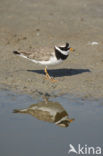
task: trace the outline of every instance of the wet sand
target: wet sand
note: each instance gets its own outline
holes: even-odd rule
[[[31,94],[32,96],[36,96],[44,94],[52,96],[53,95],[72,94],[77,96],[81,96],[85,98],[89,97],[98,98],[103,97],[103,0],[98,0],[90,1],[88,0],[84,1],[80,0],[76,1],[76,0],[71,1],[63,0],[65,1],[58,0],[54,1],[46,0],[45,1],[41,0],[37,1],[38,0],[18,0],[11,0],[7,1],[5,0],[0,2],[0,85],[1,88],[8,88],[20,92]],[[50,75],[55,77],[58,81],[57,83],[52,83],[45,79],[43,71],[44,67],[32,63],[25,59],[13,55],[12,51],[21,49],[23,50],[27,49],[38,48],[42,49],[46,47],[49,49],[54,47],[54,46],[65,42],[69,42],[71,47],[75,48],[75,52],[70,54],[67,60],[63,63],[59,65],[49,67],[49,71]],[[98,45],[90,45],[94,41],[98,42]]]

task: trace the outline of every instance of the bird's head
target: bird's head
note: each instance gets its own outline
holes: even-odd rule
[[[59,124],[55,124],[61,127],[68,127],[70,123],[74,121],[74,118],[72,119],[67,118],[63,120],[59,122],[57,123]]]
[[[57,47],[56,45],[54,48],[56,57],[59,61],[59,59],[65,60],[69,55],[69,52],[72,51],[74,51],[73,48],[70,47],[68,42],[67,44],[66,42],[65,46],[61,46]]]
[[[70,47],[68,42],[67,44],[66,42],[65,46],[60,46],[59,49],[63,51],[72,51],[70,52],[74,51],[73,48]]]

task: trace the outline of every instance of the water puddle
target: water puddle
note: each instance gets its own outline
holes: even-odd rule
[[[63,96],[54,98],[49,98],[45,97],[38,99],[40,100],[34,99],[27,95],[19,95],[3,89],[0,93],[0,156],[13,156],[11,155],[19,156],[44,156],[42,155],[49,156],[53,156],[51,155],[58,156],[62,156],[73,155],[73,153],[68,154],[69,149],[71,144],[77,149],[78,144],[84,147],[84,153],[86,148],[87,150],[89,146],[97,147],[98,146],[102,147],[103,141],[103,99],[97,100],[91,100],[76,98],[72,97],[68,95]],[[89,155],[88,153],[87,151],[87,155]]]

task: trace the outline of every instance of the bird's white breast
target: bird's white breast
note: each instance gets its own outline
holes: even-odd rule
[[[51,58],[47,61],[39,61],[40,64],[45,65],[53,65],[61,63],[63,61],[61,59],[57,60],[58,59],[54,56],[50,57]]]

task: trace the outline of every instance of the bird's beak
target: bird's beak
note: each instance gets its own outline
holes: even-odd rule
[[[68,120],[70,123],[74,121],[75,119],[73,117],[72,119],[68,119]]]
[[[73,48],[68,49],[72,52],[75,51]]]

